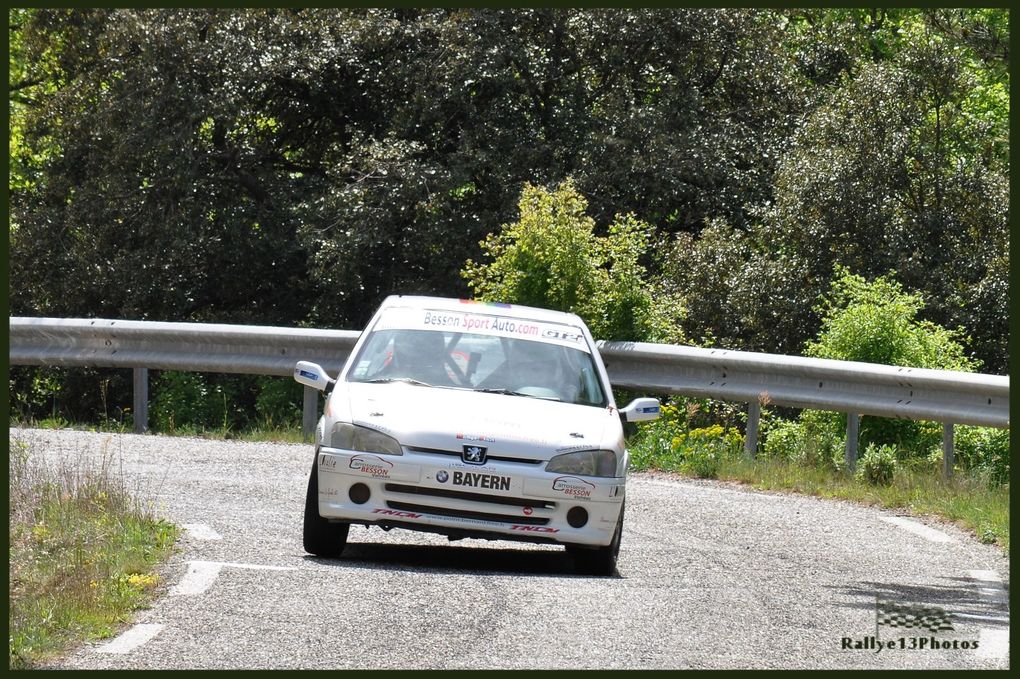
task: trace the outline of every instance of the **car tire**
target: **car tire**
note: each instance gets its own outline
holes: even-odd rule
[[[303,525],[303,546],[305,551],[316,556],[331,558],[336,558],[341,555],[346,545],[350,524],[346,523],[331,522],[320,516],[318,508],[318,474],[315,462],[313,464],[307,488]]]
[[[625,502],[621,508],[615,532],[609,545],[593,549],[576,546],[568,547],[567,550],[574,559],[575,571],[580,574],[589,575],[612,576],[616,571],[616,566],[620,548],[624,518]]]

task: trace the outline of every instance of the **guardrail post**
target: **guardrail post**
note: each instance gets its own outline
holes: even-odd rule
[[[860,417],[858,413],[847,413],[846,463],[847,470],[851,473],[855,471],[858,448]]]
[[[148,429],[148,369],[143,367],[137,367],[133,369],[133,413],[134,433],[139,434],[145,433]]]
[[[307,439],[313,435],[318,418],[318,401],[319,391],[306,385],[304,388],[302,430],[303,436]]]
[[[950,422],[943,422],[943,459],[944,475],[947,479],[953,477],[954,455],[954,423]]]
[[[745,438],[745,454],[753,460],[756,456],[761,405],[759,400],[755,400],[748,403],[748,417]]]

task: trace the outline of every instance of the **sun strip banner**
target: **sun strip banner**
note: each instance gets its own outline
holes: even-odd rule
[[[574,348],[591,353],[580,328],[564,324],[544,322],[496,315],[445,310],[396,308],[385,311],[374,330],[402,329],[447,331],[487,335],[517,339],[525,339]]]

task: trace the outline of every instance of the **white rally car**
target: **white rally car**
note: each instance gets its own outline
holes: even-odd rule
[[[311,554],[332,557],[342,554],[351,523],[437,532],[455,538],[469,537],[564,544],[583,573],[612,574],[621,542],[628,460],[622,423],[658,418],[659,401],[641,397],[620,411],[615,405],[606,370],[587,327],[576,315],[522,306],[428,297],[388,296],[367,326],[335,381],[316,363],[298,362],[294,375],[298,382],[327,392],[324,414],[317,427],[314,462],[308,485],[304,518],[304,548]]]

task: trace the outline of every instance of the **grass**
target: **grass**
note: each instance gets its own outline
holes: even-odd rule
[[[697,478],[709,478],[738,482],[761,490],[790,492],[883,507],[904,509],[917,516],[933,516],[950,521],[972,532],[982,543],[998,545],[1006,554],[1009,549],[1009,485],[990,485],[986,478],[959,474],[950,479],[944,478],[937,467],[898,465],[889,484],[872,484],[854,475],[833,469],[831,465],[796,462],[783,458],[760,457],[752,460],[743,454],[741,441],[728,432],[713,438],[705,437],[692,446],[683,441],[656,440],[653,436],[638,436],[631,442],[632,468],[670,471]]]
[[[281,425],[270,422],[264,422],[236,431],[230,427],[210,427],[190,425],[176,426],[166,431],[153,432],[167,435],[229,440],[234,439],[259,442],[303,443],[308,441],[302,434],[300,425]],[[72,423],[60,417],[50,417],[39,420],[10,422],[10,427],[25,427],[54,430],[71,428],[83,431],[119,433],[133,433],[131,424],[126,425],[112,420],[93,424]]]
[[[178,427],[172,431],[162,433],[173,435],[194,436],[202,438],[219,439],[234,439],[258,442],[304,443],[311,439],[303,437],[300,425],[292,426],[269,424],[258,424],[236,431],[228,428]]]
[[[849,475],[817,467],[798,464],[785,460],[752,460],[740,457],[728,457],[720,465],[718,478],[740,482],[762,490],[795,492],[825,498],[846,500],[888,508],[901,508],[919,516],[930,515],[953,522],[973,532],[982,543],[999,545],[1006,554],[1009,549],[1009,485],[990,487],[983,479],[960,475],[947,480],[937,471],[898,468],[890,484],[873,485]]]
[[[83,640],[109,637],[132,618],[132,612],[147,606],[160,583],[153,569],[170,554],[178,534],[177,528],[158,518],[125,488],[123,480],[114,474],[111,457],[104,452],[98,466],[80,459],[42,460],[26,444],[11,437],[9,463],[10,504],[9,509],[10,574],[9,579],[9,668],[16,669],[37,667]]]

